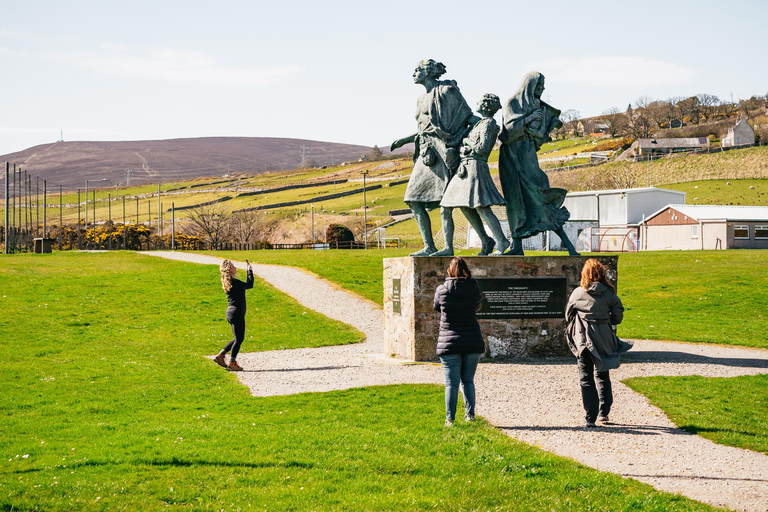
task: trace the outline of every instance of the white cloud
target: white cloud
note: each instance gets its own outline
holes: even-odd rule
[[[106,74],[173,82],[193,82],[207,84],[238,86],[256,86],[265,84],[277,78],[297,72],[298,66],[290,66],[275,68],[231,68],[218,66],[213,58],[201,52],[170,50],[154,50],[143,56],[130,54],[126,46],[104,45],[100,52],[74,52],[56,55],[57,60],[62,60],[78,68],[92,70]]]
[[[573,59],[556,59],[531,63],[529,68],[541,71],[549,81],[563,83],[574,83],[610,89],[619,87],[641,89],[658,86],[690,83],[696,76],[697,72],[693,69],[675,63],[634,56],[587,56]]]

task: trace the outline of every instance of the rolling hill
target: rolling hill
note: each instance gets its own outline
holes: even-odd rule
[[[51,186],[63,185],[65,189],[83,188],[85,180],[100,180],[104,178],[120,186],[147,183],[163,183],[188,180],[204,177],[245,174],[257,174],[269,171],[294,169],[302,165],[336,165],[345,161],[358,161],[362,155],[368,155],[372,147],[289,138],[206,137],[181,139],[113,142],[59,142],[36,146],[22,151],[0,156],[0,161],[21,166],[31,175],[46,179]]]

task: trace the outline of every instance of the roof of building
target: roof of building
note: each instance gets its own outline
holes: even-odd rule
[[[687,193],[681,191],[652,187],[644,187],[640,188],[614,189],[591,191],[568,192],[567,196],[592,196],[596,195],[621,194],[630,194],[654,192],[661,192],[678,194],[683,196]]]
[[[708,145],[708,139],[704,137],[700,138],[664,138],[642,139],[637,139],[638,146],[642,149],[680,148],[685,148],[689,147],[694,148],[698,148],[704,145]]]
[[[682,214],[697,220],[719,220],[742,221],[768,221],[768,207],[764,206],[742,206],[720,205],[690,205],[670,204],[648,217],[648,220],[656,216],[669,208],[673,208]]]

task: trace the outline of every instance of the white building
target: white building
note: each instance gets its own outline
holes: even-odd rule
[[[670,204],[648,217],[642,229],[642,250],[699,250],[703,249],[768,248],[768,207],[756,206],[738,206]]]
[[[575,236],[565,231],[576,240],[576,250],[587,252],[631,252],[641,250],[639,241],[640,235],[639,227],[645,219],[666,205],[685,202],[686,192],[652,187],[645,188],[619,189],[568,193],[564,204],[571,214],[568,224],[577,227]],[[559,244],[559,238],[552,234],[554,244]]]
[[[721,140],[721,147],[728,147],[746,145],[751,145],[755,143],[755,131],[749,124],[745,116],[742,116],[733,127],[730,128],[726,137]]]

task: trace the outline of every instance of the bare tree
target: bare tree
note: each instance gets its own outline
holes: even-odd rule
[[[581,131],[579,121],[581,117],[581,113],[577,110],[573,109],[570,109],[565,111],[561,114],[560,118],[563,123],[565,131],[572,133],[576,136],[579,136]]]
[[[700,107],[700,111],[703,116],[705,121],[709,121],[716,114],[721,103],[721,100],[717,96],[710,94],[700,94],[696,96]]]
[[[621,113],[617,107],[612,107],[603,112],[601,118],[609,125],[609,133],[611,137],[615,137],[626,128],[626,119],[625,114]]]
[[[228,234],[231,239],[239,243],[251,243],[267,240],[271,231],[274,227],[275,222],[267,217],[264,212],[256,211],[251,212],[235,212],[230,217],[228,225]]]
[[[202,237],[212,244],[217,244],[224,240],[230,215],[227,209],[222,205],[218,203],[203,205],[190,209],[188,217],[189,225],[195,235]]]
[[[700,110],[699,101],[696,95],[677,102],[677,107],[681,117],[681,121],[684,122],[686,117],[693,121],[697,125],[699,124]]]
[[[640,178],[634,168],[630,165],[624,162],[623,164],[614,166],[608,169],[606,179],[610,188],[615,189],[635,188],[641,184]]]

